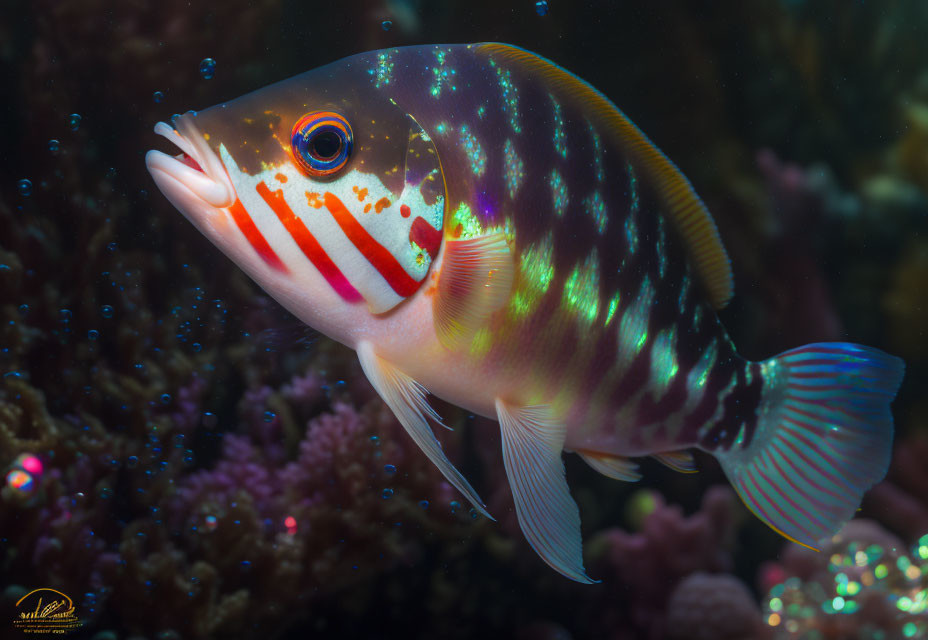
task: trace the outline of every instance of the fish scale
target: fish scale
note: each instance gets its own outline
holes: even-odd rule
[[[499,421],[504,465],[521,529],[542,560],[573,581],[592,582],[583,566],[579,511],[568,489],[561,454],[574,451],[599,473],[627,482],[641,478],[631,456],[650,455],[677,471],[695,471],[689,448],[713,454],[747,506],[770,527],[802,545],[814,546],[852,518],[864,492],[886,474],[892,437],[891,403],[903,377],[903,362],[876,349],[848,343],[813,343],[757,363],[741,358],[715,314],[733,295],[731,268],[714,221],[687,179],[603,94],[549,61],[511,45],[491,44],[405,47],[353,56],[210,109],[187,114],[154,129],[185,152],[177,157],[150,150],[145,160],[160,189],[205,235],[278,301],[311,326],[355,350],[365,375],[418,446],[480,513],[490,516],[475,490],[447,457],[428,422],[441,422],[425,391]]]

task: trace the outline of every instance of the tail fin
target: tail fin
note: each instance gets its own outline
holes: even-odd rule
[[[848,343],[817,343],[791,350],[762,363],[764,387],[755,434],[749,445],[717,454],[725,472],[748,508],[768,525],[791,540],[814,549],[818,541],[833,534],[856,513],[864,492],[883,478],[889,465],[892,440],[892,416],[889,408],[904,374],[904,361],[875,349]]]

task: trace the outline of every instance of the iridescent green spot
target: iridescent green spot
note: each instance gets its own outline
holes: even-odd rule
[[[429,90],[431,96],[437,99],[447,87],[452,91],[456,91],[456,86],[454,83],[454,76],[456,76],[456,70],[446,66],[447,52],[437,47],[434,52],[436,60],[436,65],[431,68],[433,76],[433,82]]]
[[[548,290],[554,275],[553,252],[553,237],[550,231],[541,242],[523,249],[520,256],[520,285],[511,298],[510,307],[514,315],[523,316],[529,313],[537,304],[541,298]]]
[[[524,179],[525,175],[523,162],[516,153],[512,141],[507,139],[504,146],[504,178],[510,198],[514,198]]]
[[[374,66],[368,70],[368,74],[372,76],[375,88],[379,88],[388,84],[391,82],[394,65],[390,57],[390,53],[378,53]]]
[[[599,309],[599,270],[598,255],[595,248],[580,265],[576,265],[565,282],[563,292],[563,302],[567,308],[577,313],[579,319],[590,324],[596,319]]]
[[[470,162],[473,173],[477,176],[482,176],[485,170],[487,158],[486,154],[476,137],[469,131],[467,125],[461,125],[460,130],[460,141]]]
[[[903,634],[906,638],[910,638],[915,637],[918,631],[917,625],[913,622],[908,622],[903,625]]]
[[[742,422],[739,429],[734,441],[733,446],[737,448],[741,446],[744,442],[746,438],[747,430],[747,424],[744,422]]]
[[[479,119],[483,119],[485,117],[486,113],[486,106],[482,103],[477,109],[477,115]]]
[[[608,221],[607,210],[602,196],[598,190],[584,200],[584,207],[588,215],[592,217],[596,226],[598,233],[604,234]]]
[[[679,370],[679,366],[676,356],[676,328],[671,328],[660,332],[656,337],[651,348],[651,388],[656,398],[662,397],[666,392],[672,383]]]
[[[553,210],[558,217],[562,217],[566,209],[568,203],[568,199],[566,183],[560,173],[554,168],[549,177],[549,182],[551,186],[552,192]]]
[[[604,178],[603,163],[603,153],[601,140],[592,123],[588,123],[590,134],[593,141],[594,157],[594,164],[595,174],[598,181],[602,182]]]
[[[451,127],[447,123],[441,122],[436,125],[435,131],[440,135],[443,135],[451,130]]]
[[[473,213],[467,204],[463,202],[452,212],[450,229],[455,238],[468,239],[480,236],[484,234],[484,229],[478,218]]]
[[[611,322],[618,308],[620,301],[620,293],[616,291],[616,293],[611,299],[608,306],[606,319],[605,320],[605,326],[608,326]]]
[[[487,327],[483,327],[476,332],[471,342],[469,351],[471,356],[482,356],[489,352],[493,342],[493,334]]]
[[[554,111],[553,116],[554,129],[553,140],[556,152],[565,160],[567,156],[567,151],[565,127],[559,103],[555,100],[553,96],[549,96],[552,102]]]
[[[689,393],[691,399],[698,399],[705,387],[708,380],[709,374],[715,362],[717,355],[717,343],[714,338],[706,349],[705,349],[697,362],[687,376],[687,386]]]
[[[638,354],[647,342],[650,311],[654,303],[654,291],[650,283],[649,278],[645,277],[635,301],[623,314],[619,329],[618,359],[623,362],[628,362]]]
[[[492,60],[490,65],[495,68],[501,92],[502,104],[503,110],[508,118],[512,130],[516,133],[521,133],[521,127],[518,100],[518,91],[512,80],[510,72],[496,65]]]

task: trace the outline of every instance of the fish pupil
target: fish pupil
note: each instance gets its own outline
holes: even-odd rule
[[[339,152],[342,144],[341,139],[334,131],[323,131],[315,135],[310,141],[310,148],[313,155],[317,158],[323,160],[333,159]]]

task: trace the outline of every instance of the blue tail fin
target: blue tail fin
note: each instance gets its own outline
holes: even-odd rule
[[[716,454],[726,473],[746,505],[768,525],[793,541],[815,549],[819,540],[834,534],[856,512],[865,491],[883,478],[889,465],[893,431],[890,405],[901,383],[905,364],[899,359],[872,348],[846,343],[817,343],[791,350],[762,363],[764,387],[755,434],[748,446]]]

